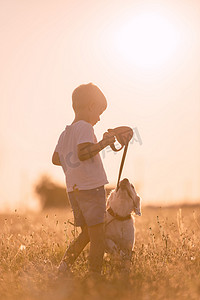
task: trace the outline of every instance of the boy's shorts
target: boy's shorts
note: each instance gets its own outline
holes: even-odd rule
[[[102,186],[97,188],[88,190],[79,190],[71,192],[68,192],[69,200],[73,211],[74,217],[75,226],[79,226],[84,227],[85,225],[89,226],[93,226],[104,222],[105,218],[106,206],[106,200],[104,186]]]

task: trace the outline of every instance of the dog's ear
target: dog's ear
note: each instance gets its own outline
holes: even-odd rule
[[[136,215],[141,216],[142,215],[141,212],[141,199],[139,195],[137,194],[136,193],[135,204],[134,211]]]
[[[107,200],[106,204],[106,208],[109,208],[110,204],[110,203],[112,200],[113,195],[114,191],[113,189],[109,194]]]
[[[110,206],[110,204],[108,203],[110,203],[109,200],[110,199],[107,199],[106,204],[106,208],[107,210]]]

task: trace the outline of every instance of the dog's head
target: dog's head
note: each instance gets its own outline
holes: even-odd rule
[[[137,215],[141,216],[141,200],[139,196],[136,192],[134,186],[129,182],[130,181],[126,178],[119,182],[119,188],[114,190],[111,194],[109,199],[110,206],[114,208],[115,205],[115,212],[117,208],[117,210],[122,212],[126,209],[126,213],[134,212]]]

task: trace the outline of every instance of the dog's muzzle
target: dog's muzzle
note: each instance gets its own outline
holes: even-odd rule
[[[120,184],[119,188],[122,190],[126,190],[130,198],[132,198],[128,185],[129,184],[129,180],[126,178],[124,179],[120,182]]]
[[[122,188],[126,187],[126,186],[129,182],[130,181],[126,178],[124,178],[120,183],[120,188]]]

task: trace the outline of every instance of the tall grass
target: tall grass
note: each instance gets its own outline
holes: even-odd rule
[[[117,262],[113,261],[109,255],[105,255],[103,269],[104,279],[96,283],[84,279],[87,272],[87,259],[88,251],[87,247],[73,266],[74,277],[63,280],[57,278],[57,267],[67,246],[77,233],[68,221],[72,221],[71,213],[64,211],[50,211],[36,215],[21,215],[16,212],[11,215],[0,215],[0,244],[0,299],[64,299],[164,299],[200,299],[200,208],[185,208],[181,209],[171,208],[143,208],[143,217],[137,217],[135,221],[136,231],[136,239],[130,274],[122,272]]]

